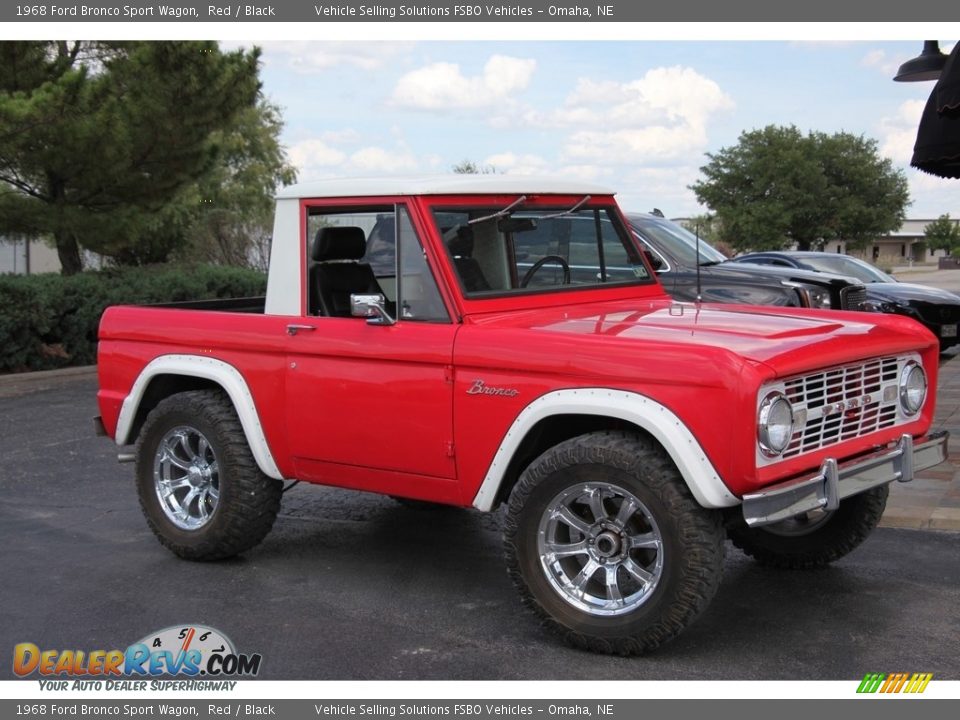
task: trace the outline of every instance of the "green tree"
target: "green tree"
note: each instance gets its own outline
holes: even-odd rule
[[[229,127],[243,111],[255,106],[259,91],[257,50],[222,53],[215,42],[0,42],[0,231],[53,237],[65,275],[82,270],[80,247],[131,262],[165,259],[186,236],[169,230],[170,203],[183,203],[192,197],[189,188],[212,169],[220,152],[216,131]],[[189,225],[189,210],[181,210],[183,227]]]
[[[949,214],[943,214],[937,219],[924,227],[925,240],[928,247],[933,250],[946,250],[952,254],[960,247],[960,223],[951,219]]]
[[[706,213],[683,220],[679,223],[692,233],[697,234],[703,240],[709,242],[711,246],[730,259],[738,253],[736,249],[724,239],[723,227],[718,218],[714,215]]]
[[[283,126],[279,107],[263,99],[254,107],[242,111],[230,128],[215,133],[213,139],[221,150],[218,163],[189,190],[192,194],[189,201],[173,206],[170,212],[171,222],[168,226],[187,238],[182,253],[192,260],[200,260],[224,265],[247,266],[260,270],[267,270],[274,207],[273,196],[278,186],[287,185],[295,181],[297,172],[287,161],[286,153],[278,138]],[[179,212],[178,207],[186,207],[192,210],[185,219]]]
[[[496,168],[491,165],[483,166],[479,165],[473,161],[466,159],[452,166],[452,171],[457,174],[497,174]]]
[[[715,215],[707,213],[682,220],[680,224],[692,233],[699,233],[700,238],[712,243],[720,240],[720,225]]]
[[[723,227],[724,239],[739,250],[780,249],[795,242],[802,251],[830,240],[843,239],[854,247],[897,228],[902,224],[909,199],[907,182],[902,172],[893,168],[890,161],[879,156],[875,140],[843,132],[830,135],[814,131],[804,136],[796,127],[769,126],[762,129],[742,133],[737,144],[708,155],[710,162],[701,168],[704,178],[691,186],[699,201],[710,207]]]

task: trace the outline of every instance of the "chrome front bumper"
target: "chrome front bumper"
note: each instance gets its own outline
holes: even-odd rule
[[[916,472],[939,464],[947,458],[948,433],[944,430],[916,439],[904,434],[898,442],[874,452],[843,463],[827,458],[816,475],[793,479],[743,496],[742,512],[748,526],[755,527],[777,522],[817,509],[835,510],[843,499],[893,481],[910,482]]]

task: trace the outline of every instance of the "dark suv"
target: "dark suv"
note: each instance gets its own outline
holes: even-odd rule
[[[745,264],[780,267],[800,268],[820,272],[834,273],[839,272],[847,273],[866,284],[867,299],[866,310],[904,315],[917,320],[937,336],[940,341],[941,350],[945,350],[960,342],[957,329],[960,322],[960,296],[952,292],[934,287],[901,282],[865,261],[845,255],[821,252],[780,251],[752,253],[736,258],[736,262]]]
[[[626,215],[633,231],[640,241],[667,292],[678,300],[693,301],[697,299],[697,268],[699,264],[699,282],[701,299],[705,302],[716,302],[858,310],[863,310],[866,293],[864,285],[854,278],[793,268],[783,268],[733,263],[701,238],[698,253],[696,236],[680,225],[654,214],[633,212]]]

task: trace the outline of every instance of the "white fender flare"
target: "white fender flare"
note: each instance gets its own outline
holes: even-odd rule
[[[492,510],[507,467],[528,432],[540,421],[551,416],[568,414],[595,415],[617,418],[631,423],[645,430],[662,445],[673,461],[698,503],[705,508],[718,508],[734,506],[741,502],[725,485],[699,443],[679,417],[666,407],[649,398],[637,393],[603,388],[581,388],[550,392],[531,402],[517,417],[505,435],[473,502],[475,508],[485,511]]]
[[[275,462],[269,447],[248,385],[238,370],[228,363],[212,358],[193,355],[182,355],[172,354],[158,357],[148,363],[137,378],[123,403],[119,414],[116,433],[116,444],[121,445],[128,444],[128,438],[143,395],[151,380],[158,375],[179,375],[206,379],[217,383],[225,390],[233,403],[251,451],[261,471],[275,479],[284,479]]]

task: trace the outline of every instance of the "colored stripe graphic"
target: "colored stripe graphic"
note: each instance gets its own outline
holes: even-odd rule
[[[907,677],[906,673],[893,673],[888,679],[881,691],[885,693],[895,693],[899,692]]]
[[[856,692],[864,694],[878,693],[885,694],[905,693],[916,694],[923,693],[932,678],[932,673],[894,673],[887,675],[880,673],[867,673],[863,678]]]
[[[886,676],[880,673],[867,673],[864,677],[860,685],[857,690],[857,693],[875,693]]]
[[[923,693],[932,678],[932,673],[920,673],[914,675],[909,686],[905,691],[911,693]]]

